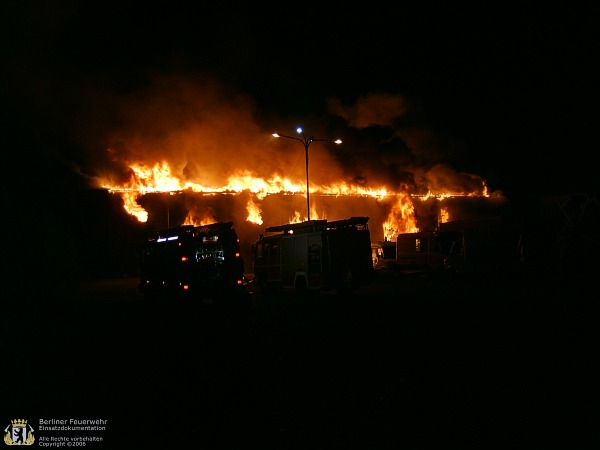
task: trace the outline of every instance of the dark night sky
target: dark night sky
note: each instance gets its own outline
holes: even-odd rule
[[[306,3],[281,8],[254,3],[209,5],[204,2],[83,2],[79,1],[5,1],[0,21],[0,81],[3,115],[5,170],[4,211],[14,211],[15,223],[46,219],[45,229],[54,230],[63,222],[52,219],[79,203],[69,195],[84,185],[107,164],[106,149],[113,146],[129,152],[138,138],[143,144],[173,142],[182,123],[203,129],[218,128],[217,114],[228,118],[229,146],[242,147],[228,157],[220,140],[214,146],[220,159],[234,161],[246,153],[261,161],[262,139],[273,131],[291,130],[298,123],[311,125],[313,132],[344,137],[344,153],[335,156],[357,173],[375,160],[381,160],[380,173],[410,172],[412,166],[442,164],[458,173],[476,174],[514,201],[559,194],[599,192],[595,164],[598,89],[596,5],[513,6],[506,4],[465,5],[373,4],[356,6]],[[400,155],[408,145],[410,156]]]

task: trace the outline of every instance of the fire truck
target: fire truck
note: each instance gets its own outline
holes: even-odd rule
[[[369,217],[352,217],[335,221],[319,220],[269,227],[265,231],[252,246],[254,282],[264,292],[280,289],[291,289],[301,292],[311,292],[335,289],[339,292],[350,292],[357,287],[372,282],[373,272],[370,233],[368,226]]]
[[[239,240],[232,222],[220,222],[202,226],[184,225],[154,232],[149,235],[143,244],[140,259],[140,291],[146,296],[169,295],[184,295],[191,298],[202,298],[224,299],[249,296],[246,279],[244,275],[244,262],[240,252]]]
[[[437,271],[442,268],[445,253],[442,248],[442,242],[447,240],[447,235],[443,234],[437,231],[426,231],[398,234],[396,241],[396,268],[399,269]]]
[[[519,222],[510,221],[499,216],[463,220],[441,223],[435,231],[427,231],[399,234],[396,241],[396,270],[422,270],[437,273],[473,273],[494,272],[501,268],[518,266],[522,258],[522,236]]]

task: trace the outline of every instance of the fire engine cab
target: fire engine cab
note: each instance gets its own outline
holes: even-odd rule
[[[252,247],[252,257],[254,277],[254,283],[259,286],[263,292],[276,289],[294,289],[298,291],[314,291],[336,289],[340,291],[348,291],[372,281],[373,269],[370,235],[368,224],[369,217],[352,217],[347,219],[333,221],[319,220],[270,227],[265,229],[265,234],[261,235]]]
[[[247,294],[246,280],[244,276],[244,262],[241,256],[238,237],[232,222],[219,222],[202,226],[184,225],[154,232],[147,237],[142,248],[140,264],[140,291],[144,294],[188,294],[196,298],[216,297],[227,298],[233,293]]]

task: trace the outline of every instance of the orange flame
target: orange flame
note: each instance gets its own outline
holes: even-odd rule
[[[262,225],[261,209],[258,202],[270,195],[279,194],[296,194],[305,192],[306,185],[293,182],[289,179],[276,174],[267,179],[256,176],[249,170],[240,170],[228,177],[226,186],[205,186],[185,180],[173,174],[168,162],[163,161],[151,167],[141,163],[129,163],[131,174],[127,182],[117,185],[105,179],[100,179],[100,185],[114,193],[118,193],[122,196],[125,210],[142,222],[148,221],[148,213],[136,202],[139,196],[149,193],[168,192],[172,193],[190,190],[194,192],[218,194],[238,194],[246,192],[254,195],[247,203],[246,208],[248,214],[246,220],[251,223]],[[428,192],[424,195],[410,194],[404,191],[391,193],[385,186],[369,187],[342,182],[310,187],[311,195],[357,197],[368,197],[380,200],[392,198],[394,202],[383,226],[384,239],[391,241],[400,233],[419,232],[415,215],[413,200],[427,200],[433,198],[440,200],[460,196],[472,196],[489,197],[488,190],[483,180],[479,192]],[[188,213],[184,224],[203,225],[216,221],[208,215],[198,218]],[[311,218],[325,218],[325,213],[319,215],[315,203],[311,203]],[[295,210],[295,215],[288,220],[292,223],[308,220]],[[439,220],[444,222],[449,220],[448,209],[441,208]]]
[[[137,202],[138,193],[134,192],[126,192],[121,193],[124,203],[124,209],[130,214],[137,218],[141,222],[146,222],[148,219],[148,212],[141,207]]]
[[[215,218],[209,215],[205,215],[201,218],[193,217],[192,213],[188,213],[182,225],[188,225],[201,226],[209,224],[216,222]]]
[[[445,223],[449,221],[450,217],[449,213],[447,208],[443,206],[443,207],[440,208],[440,215],[439,222],[441,223]]]
[[[261,215],[261,210],[259,206],[251,199],[247,203],[246,209],[248,213],[247,221],[255,224],[262,225],[263,221]]]
[[[409,233],[418,232],[419,228],[417,226],[414,214],[414,206],[409,195],[405,194],[397,194],[396,202],[393,206],[386,221],[383,223],[384,233],[384,240],[389,241],[393,241],[397,234],[402,233]]]

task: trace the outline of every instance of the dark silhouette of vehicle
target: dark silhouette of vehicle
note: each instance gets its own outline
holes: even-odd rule
[[[293,289],[297,291],[315,291],[335,289],[348,292],[360,286],[371,282],[374,272],[369,228],[367,224],[370,217],[352,217],[335,221],[317,220],[271,227],[265,229],[266,235],[261,235],[252,247],[254,281],[264,292],[277,289]]]
[[[154,232],[147,237],[142,248],[140,264],[140,291],[146,296],[183,296],[187,298],[205,299],[210,298],[221,302],[230,299],[250,299],[247,287],[247,281],[244,275],[244,262],[240,252],[239,240],[232,222],[219,222],[202,226],[184,225]]]
[[[494,216],[440,223],[437,230],[398,234],[396,241],[396,269],[400,271],[407,270],[419,270],[434,273],[459,274],[476,274],[491,273],[509,269],[513,270],[522,263],[523,242],[520,222],[507,220],[500,216]]]

